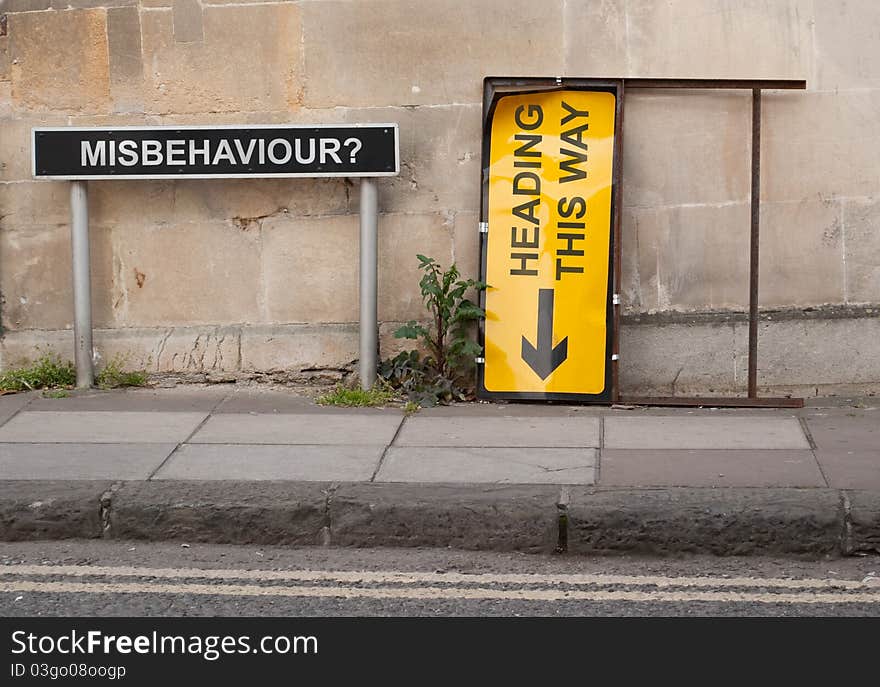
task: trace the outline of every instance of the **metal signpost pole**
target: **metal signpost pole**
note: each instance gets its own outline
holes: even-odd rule
[[[74,306],[74,326],[76,381],[77,388],[90,388],[94,381],[91,300],[89,232],[88,225],[88,190],[86,181],[72,181],[70,194],[72,262]]]
[[[377,285],[378,202],[378,194],[376,182],[370,178],[362,178],[360,185],[360,354],[359,371],[361,387],[364,391],[371,389],[376,380],[377,370],[378,336]]]

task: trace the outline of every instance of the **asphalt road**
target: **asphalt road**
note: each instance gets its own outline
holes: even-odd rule
[[[132,542],[70,541],[0,544],[0,616],[325,616],[880,616],[880,557],[819,560],[693,557],[666,559],[629,557],[597,558],[471,553],[446,550],[343,550],[339,549],[163,544]]]

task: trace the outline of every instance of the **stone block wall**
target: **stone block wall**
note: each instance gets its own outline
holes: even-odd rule
[[[808,91],[764,92],[763,113],[761,301],[763,309],[759,384],[766,390],[820,391],[880,389],[880,4],[873,0],[625,0],[255,0],[0,0],[0,201],[0,365],[9,366],[43,346],[69,355],[72,323],[67,185],[30,178],[30,129],[35,126],[376,122],[400,122],[402,175],[380,181],[380,310],[382,355],[395,352],[394,324],[422,316],[415,253],[422,252],[477,276],[482,80],[486,75],[750,78],[804,78]],[[357,356],[357,184],[344,180],[96,181],[90,185],[94,314],[98,349],[103,358],[119,353],[154,371],[249,373],[349,365]],[[625,391],[639,393],[731,393],[745,388],[745,331],[741,314],[748,302],[750,99],[746,92],[634,92],[627,94],[624,151],[622,380]]]

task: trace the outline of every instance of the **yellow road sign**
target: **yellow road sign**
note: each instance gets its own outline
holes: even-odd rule
[[[488,234],[485,245],[486,317],[484,329],[484,367],[480,379],[481,394],[538,397],[563,395],[600,396],[606,393],[609,382],[610,255],[612,228],[612,188],[616,100],[615,93],[596,90],[562,90],[500,96],[496,101],[490,124],[488,192]]]

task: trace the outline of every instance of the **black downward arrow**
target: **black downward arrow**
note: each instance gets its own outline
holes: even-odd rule
[[[567,337],[563,338],[554,349],[552,344],[553,334],[554,289],[539,289],[537,347],[533,346],[523,335],[522,340],[522,358],[542,380],[546,379],[553,371],[567,359]]]

